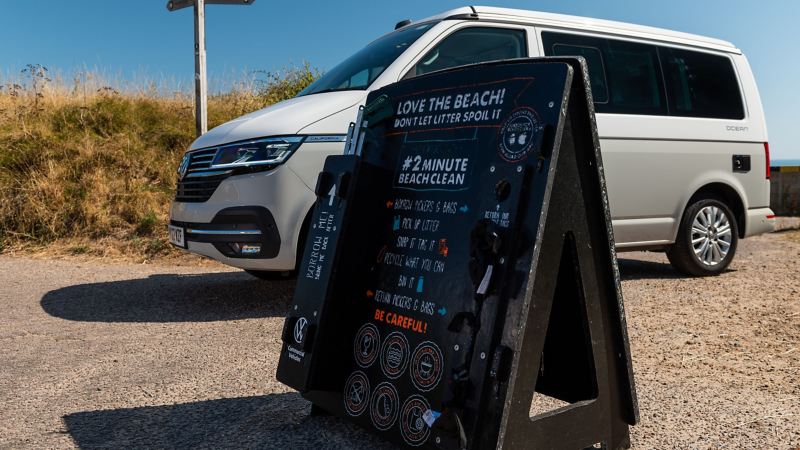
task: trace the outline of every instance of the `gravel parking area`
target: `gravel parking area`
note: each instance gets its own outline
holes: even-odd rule
[[[336,418],[309,416],[310,404],[274,380],[283,318],[294,290],[291,282],[263,282],[220,266],[185,268],[130,264],[0,257],[0,448],[130,447],[393,448],[380,440]],[[680,277],[659,253],[622,253],[621,268],[642,423],[632,429],[633,448],[800,448],[800,231],[788,231],[744,240],[731,270],[716,278],[690,279]]]

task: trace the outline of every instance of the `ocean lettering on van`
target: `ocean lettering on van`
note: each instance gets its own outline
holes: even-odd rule
[[[750,128],[746,126],[739,126],[727,125],[726,128],[727,131],[743,132],[747,132]]]

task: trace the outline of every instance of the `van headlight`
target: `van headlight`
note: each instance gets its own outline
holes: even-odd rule
[[[265,138],[225,145],[219,147],[211,163],[211,168],[228,168],[252,166],[282,164],[300,146],[304,138],[303,136],[286,136]]]

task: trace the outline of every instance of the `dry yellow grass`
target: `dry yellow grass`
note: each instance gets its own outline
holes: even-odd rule
[[[146,260],[171,253],[166,237],[169,204],[173,198],[176,179],[175,170],[183,153],[194,138],[193,98],[186,94],[161,95],[152,90],[117,91],[95,82],[91,86],[77,80],[71,84],[50,81],[45,70],[38,65],[27,68],[25,84],[4,83],[0,92],[0,252],[44,251]],[[293,96],[318,75],[306,66],[270,76],[259,84],[245,83],[228,92],[209,96],[209,127]]]

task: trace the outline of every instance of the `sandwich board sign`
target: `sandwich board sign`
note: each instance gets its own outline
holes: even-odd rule
[[[294,300],[285,323],[277,379],[297,390],[318,409],[343,417],[406,447],[440,449],[629,447],[629,427],[639,420],[622,299],[604,178],[585,62],[575,58],[539,58],[472,65],[402,81],[372,92],[349,135],[345,155],[328,157],[316,187],[318,197],[298,277]],[[530,413],[535,397],[560,402],[553,410]]]

